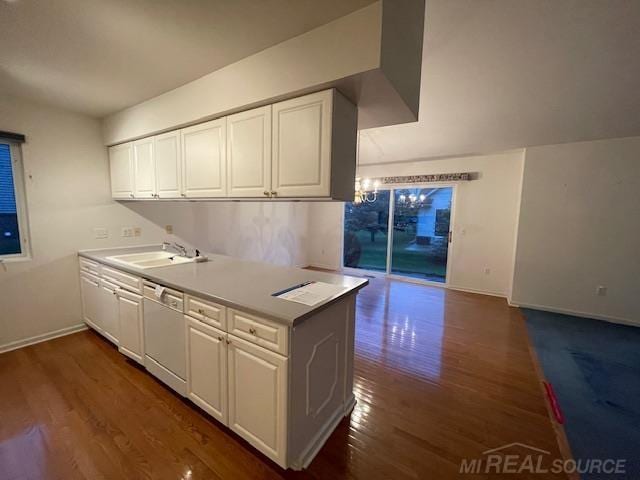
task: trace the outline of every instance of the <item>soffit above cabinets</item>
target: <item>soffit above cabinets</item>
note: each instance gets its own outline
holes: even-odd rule
[[[424,0],[379,0],[364,8],[208,74],[196,80],[104,118],[103,122],[104,144],[112,145],[192,125],[197,123],[332,87],[339,89],[351,102],[358,106],[358,129],[417,121],[418,117],[424,24]]]

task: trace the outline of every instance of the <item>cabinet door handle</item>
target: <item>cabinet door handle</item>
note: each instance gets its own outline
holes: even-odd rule
[[[270,194],[271,192],[271,196],[275,196],[279,195],[277,193],[277,191],[271,191]]]
[[[271,195],[271,192],[267,191],[264,191],[263,194],[268,197],[272,196]]]
[[[257,334],[257,332],[255,328],[250,328],[249,331],[250,334],[255,335]]]
[[[226,344],[231,344],[231,341],[228,339],[226,339]]]
[[[219,336],[218,339],[221,343],[223,340],[224,340],[222,336]]]
[[[132,193],[128,195],[131,197],[129,198],[135,198],[133,193]]]

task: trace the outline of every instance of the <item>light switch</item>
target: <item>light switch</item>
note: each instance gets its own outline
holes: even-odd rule
[[[122,237],[133,237],[134,233],[134,229],[131,227],[123,227],[122,230],[122,234],[121,232]]]
[[[167,234],[172,234],[173,232],[173,226],[171,225],[165,225],[165,230]]]
[[[141,228],[139,227],[134,227],[133,232],[135,237],[140,237],[141,235]]]

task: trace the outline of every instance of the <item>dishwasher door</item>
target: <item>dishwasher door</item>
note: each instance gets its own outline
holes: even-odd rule
[[[186,362],[185,321],[182,312],[175,310],[145,297],[144,302],[144,328],[145,354],[162,367],[178,377],[184,382],[186,375]],[[147,367],[152,373],[167,383],[165,379],[160,377],[154,369]]]

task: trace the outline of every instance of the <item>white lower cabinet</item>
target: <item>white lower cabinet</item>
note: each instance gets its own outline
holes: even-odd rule
[[[185,316],[186,324],[187,380],[187,396],[195,403],[212,416],[224,424],[227,425],[227,350],[226,346],[227,334],[198,320]]]
[[[123,290],[117,290],[118,314],[118,323],[119,327],[118,338],[118,348],[120,352],[141,364],[144,364],[143,327],[143,297],[139,295]]]
[[[229,406],[228,413],[228,426],[259,450],[280,465],[286,468],[287,400],[287,358],[229,334],[228,355]]]
[[[88,273],[83,272],[80,276],[81,293],[83,320],[90,326],[95,329],[99,328],[97,324],[100,307],[100,279],[97,277]]]
[[[99,309],[97,316],[97,324],[102,334],[117,345],[118,343],[118,332],[119,328],[118,313],[118,299],[116,295],[119,288],[118,286],[105,280],[100,280]]]
[[[179,378],[187,380],[181,389],[172,387],[217,420],[226,425],[282,468],[300,470],[307,467],[344,416],[348,415],[355,403],[353,392],[353,370],[355,299],[353,295],[323,309],[298,324],[289,325],[187,294],[174,290],[166,289],[162,300],[151,303],[170,305],[180,314],[171,317],[172,324],[155,331],[162,342],[176,345],[176,332],[185,333],[185,344],[174,352],[186,368]],[[145,361],[153,356],[152,340],[145,341],[145,313],[151,322],[160,320],[148,305],[145,312],[144,298],[156,299],[154,285],[141,278],[106,265],[101,265],[80,259],[80,277],[83,317],[86,323],[118,346],[120,352],[142,364],[154,375],[163,380]]]

